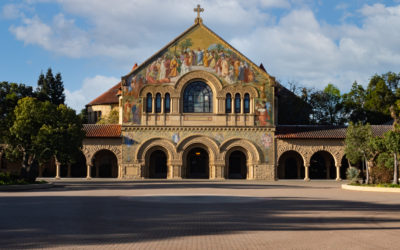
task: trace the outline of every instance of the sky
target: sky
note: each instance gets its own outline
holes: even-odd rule
[[[140,64],[192,25],[197,14],[193,10],[199,3],[204,9],[202,15],[203,23],[258,65],[262,63],[270,75],[274,76],[284,85],[290,82],[318,89],[324,88],[328,83],[332,83],[343,92],[347,92],[354,81],[366,86],[371,76],[388,72],[400,73],[400,0],[233,0],[79,0],[0,0],[0,81],[23,83],[36,87],[38,75],[51,67],[54,73],[60,72],[63,78],[67,104],[79,112],[88,103],[96,97],[119,82],[122,76],[127,74],[135,63]]]

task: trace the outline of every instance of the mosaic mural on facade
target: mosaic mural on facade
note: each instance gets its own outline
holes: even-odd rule
[[[246,84],[254,86],[258,89],[260,98],[256,99],[255,107],[257,116],[259,116],[257,125],[264,126],[273,124],[272,105],[272,88],[269,83],[269,79],[262,73],[260,69],[241,56],[214,35],[203,26],[197,26],[192,30],[167,48],[157,54],[154,59],[142,66],[132,75],[128,76],[124,82],[123,93],[123,104],[124,108],[123,123],[140,124],[142,105],[138,96],[139,91],[145,84],[173,84],[182,76],[187,73],[194,70],[201,70],[209,72],[217,76],[224,85],[241,84]]]

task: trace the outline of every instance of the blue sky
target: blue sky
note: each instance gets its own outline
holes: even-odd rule
[[[387,1],[371,0],[336,1],[308,0],[216,0],[210,1],[148,0],[3,0],[0,3],[0,34],[1,40],[0,81],[18,82],[34,86],[41,71],[46,72],[48,67],[62,74],[67,96],[67,104],[79,111],[94,98],[118,82],[121,76],[129,72],[134,63],[142,62],[193,24],[195,16],[193,9],[199,2],[206,11],[202,14],[205,24],[257,64],[263,63],[268,72],[283,83],[296,82],[306,86],[321,88],[331,82],[346,92],[355,80],[365,85],[374,73],[380,74],[389,71],[400,72],[400,0]]]

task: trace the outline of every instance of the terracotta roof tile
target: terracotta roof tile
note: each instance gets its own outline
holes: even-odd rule
[[[88,104],[86,105],[92,105],[111,104],[117,104],[119,103],[118,94],[120,89],[121,83],[120,81],[119,83],[114,86],[110,89],[98,97],[96,98]]]
[[[120,137],[121,135],[121,125],[119,124],[84,124],[83,126],[86,133],[86,137],[109,137],[113,138]]]
[[[341,126],[319,125],[280,125],[282,126],[277,126],[276,131],[276,138],[283,139],[345,139],[346,135],[346,126]],[[393,127],[389,125],[371,125],[372,132],[374,136],[383,136],[384,133]]]

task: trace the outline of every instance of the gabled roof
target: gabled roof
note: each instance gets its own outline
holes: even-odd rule
[[[119,102],[118,96],[121,84],[121,82],[120,82],[114,86],[96,98],[90,102],[87,106],[93,105],[110,104],[118,104]]]
[[[229,48],[233,51],[235,51],[238,55],[246,60],[252,64],[254,68],[260,69],[258,70],[267,77],[271,77],[267,72],[264,67],[263,65],[262,68],[261,68],[244,55],[238,50],[236,49],[222,38],[205,25],[204,25],[202,21],[200,22],[195,22],[195,24],[190,27],[180,35],[170,42],[165,46],[157,52],[150,57],[148,59],[138,66],[133,68],[128,74],[122,77],[124,79],[138,72],[144,68],[147,64],[161,55],[163,51],[164,51],[175,44],[178,41],[186,35],[193,30],[198,27],[202,27],[213,36],[215,37],[223,43]]]
[[[345,126],[320,125],[280,125],[276,127],[276,138],[283,139],[345,139],[347,127]],[[371,125],[371,129],[374,136],[383,136],[384,133],[392,129],[392,125]]]
[[[83,128],[86,133],[86,138],[100,138],[98,137],[105,138],[116,138],[121,137],[121,125],[119,124],[85,124],[84,123]]]

